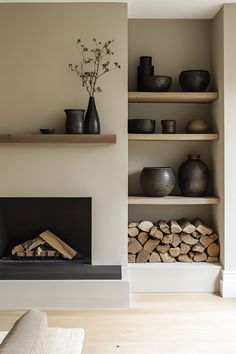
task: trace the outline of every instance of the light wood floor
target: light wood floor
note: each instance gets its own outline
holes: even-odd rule
[[[49,321],[49,326],[72,327],[83,327],[86,333],[83,354],[191,354],[236,354],[236,299],[223,299],[216,295],[204,294],[136,294],[132,296],[132,307],[128,309],[54,310],[46,310]],[[23,311],[19,310],[0,310],[0,330],[7,330]]]

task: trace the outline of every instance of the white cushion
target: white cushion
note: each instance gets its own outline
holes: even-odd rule
[[[82,354],[82,348],[84,337],[84,330],[81,328],[48,328],[48,354]],[[0,332],[0,344],[4,338],[8,332]]]

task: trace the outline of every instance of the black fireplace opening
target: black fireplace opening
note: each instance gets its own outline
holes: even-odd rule
[[[0,200],[0,280],[61,280],[94,279],[98,280],[107,279],[121,279],[121,265],[101,265],[97,266],[91,264],[92,256],[92,197],[2,197]],[[36,256],[26,258],[17,256],[12,254],[13,248],[37,237],[46,231],[47,229],[80,255],[70,259],[61,257],[55,258],[36,257]]]
[[[91,263],[91,205],[92,201],[90,197],[11,197],[9,198],[0,198],[0,241],[1,245],[0,254],[1,259],[12,259],[11,251],[14,247],[27,241],[35,238],[45,231],[49,230],[81,255],[81,259],[86,260],[86,263]]]

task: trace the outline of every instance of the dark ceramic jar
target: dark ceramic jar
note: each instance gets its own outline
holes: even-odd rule
[[[206,164],[200,160],[200,155],[196,154],[192,154],[188,156],[188,160],[184,161],[180,167],[178,173],[178,180],[180,188],[184,196],[191,197],[200,197],[208,195],[209,183],[209,170]]]
[[[66,118],[66,133],[69,134],[83,134],[85,133],[84,118],[84,114],[85,110],[81,109],[67,109],[65,110]]]
[[[154,75],[154,67],[152,64],[152,57],[150,56],[143,56],[141,57],[140,58],[140,64],[137,69],[137,90],[140,91],[145,91],[146,89],[146,82],[149,77]]]
[[[174,120],[161,120],[162,129],[162,133],[165,134],[172,134],[176,133],[176,121]]]
[[[173,189],[175,185],[175,173],[171,167],[146,167],[141,171],[140,178],[140,182],[145,194],[148,196],[153,197],[164,197],[170,194]]]

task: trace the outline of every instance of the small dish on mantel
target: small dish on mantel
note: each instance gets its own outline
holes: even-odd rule
[[[40,131],[42,134],[54,134],[56,130],[55,128],[41,128]]]

